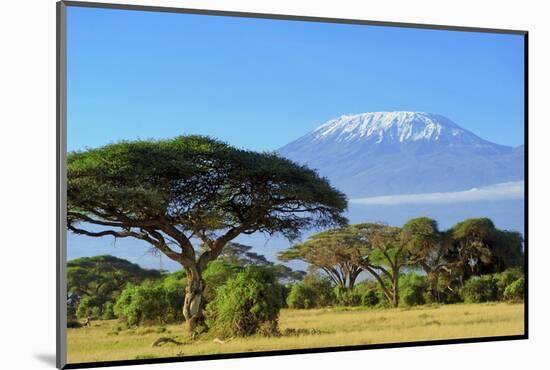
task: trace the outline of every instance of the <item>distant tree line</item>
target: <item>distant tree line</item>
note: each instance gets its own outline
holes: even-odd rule
[[[492,221],[486,218],[468,219],[458,223],[448,230],[440,231],[435,220],[423,217],[410,220],[401,228],[378,223],[363,223],[325,231],[314,235],[304,242],[293,246],[278,255],[282,261],[300,260],[321,271],[336,288],[336,296],[340,297],[340,303],[385,301],[388,305],[396,307],[403,303],[422,302],[452,303],[462,301],[478,301],[504,299],[522,299],[523,275],[523,240],[520,233],[497,229]],[[307,278],[301,286],[294,286],[291,295],[293,305],[300,290],[307,293]],[[363,272],[370,280],[357,287],[356,281]],[[483,288],[493,292],[476,296],[475,291]],[[318,291],[313,285],[319,286],[320,282],[313,279],[311,292]],[[503,291],[512,283],[515,288],[510,287],[506,296]],[[368,297],[349,297],[366,293]],[[312,298],[304,298],[305,302],[316,301]],[[411,295],[417,295],[419,299],[411,299]],[[303,303],[296,306],[312,306]]]
[[[206,325],[215,333],[224,336],[277,333],[278,310],[283,307],[302,309],[336,306],[393,307],[438,303],[504,301],[522,301],[524,294],[523,256],[522,238],[518,233],[500,230],[488,219],[469,219],[457,224],[449,230],[439,231],[436,221],[426,218],[418,218],[410,221],[401,228],[380,224],[359,224],[321,232],[279,254],[281,260],[287,261],[298,259],[309,263],[308,273],[294,270],[284,265],[271,262],[248,246],[230,242],[216,260],[211,262],[202,274],[206,287],[204,292]],[[70,318],[120,319],[128,325],[183,322],[184,287],[188,280],[184,270],[173,273],[144,269],[133,263],[111,256],[98,256],[68,261],[68,305]]]

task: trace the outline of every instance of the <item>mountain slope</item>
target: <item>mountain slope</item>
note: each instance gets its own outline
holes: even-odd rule
[[[350,197],[454,191],[523,179],[523,147],[514,148],[489,142],[462,128],[450,120],[440,115],[420,112],[374,112],[354,115],[345,115],[329,121],[302,137],[279,149],[281,155],[314,168]]]

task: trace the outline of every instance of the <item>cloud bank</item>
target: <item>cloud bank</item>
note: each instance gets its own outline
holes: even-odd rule
[[[430,193],[410,194],[383,196],[351,199],[350,203],[366,205],[391,205],[414,204],[442,204],[502,200],[516,200],[524,198],[524,181],[518,181],[516,182],[507,182],[479,188],[475,188],[464,191],[437,193]]]

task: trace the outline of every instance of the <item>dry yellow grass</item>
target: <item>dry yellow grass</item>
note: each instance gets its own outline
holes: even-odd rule
[[[325,347],[447,339],[469,338],[511,335],[520,335],[524,333],[523,304],[461,304],[433,307],[417,307],[409,309],[348,309],[282,310],[280,320],[281,331],[288,328],[299,329],[316,329],[321,333],[296,336],[239,338],[222,344],[213,342],[212,338],[199,340],[181,345],[167,344],[158,348],[150,346],[158,337],[171,337],[183,341],[184,335],[183,325],[167,325],[165,333],[157,333],[158,327],[143,327],[133,330],[115,330],[120,324],[115,320],[93,322],[92,328],[68,329],[68,362],[73,363],[113,360],[152,358],[275,350]]]

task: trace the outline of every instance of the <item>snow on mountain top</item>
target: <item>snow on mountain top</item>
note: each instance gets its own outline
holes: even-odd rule
[[[314,140],[334,139],[338,141],[350,141],[364,138],[369,139],[375,139],[379,144],[386,138],[392,141],[399,141],[438,140],[443,137],[463,141],[474,141],[479,138],[460,127],[450,120],[440,115],[422,112],[396,111],[398,112],[373,112],[340,116],[325,123],[313,131]]]

